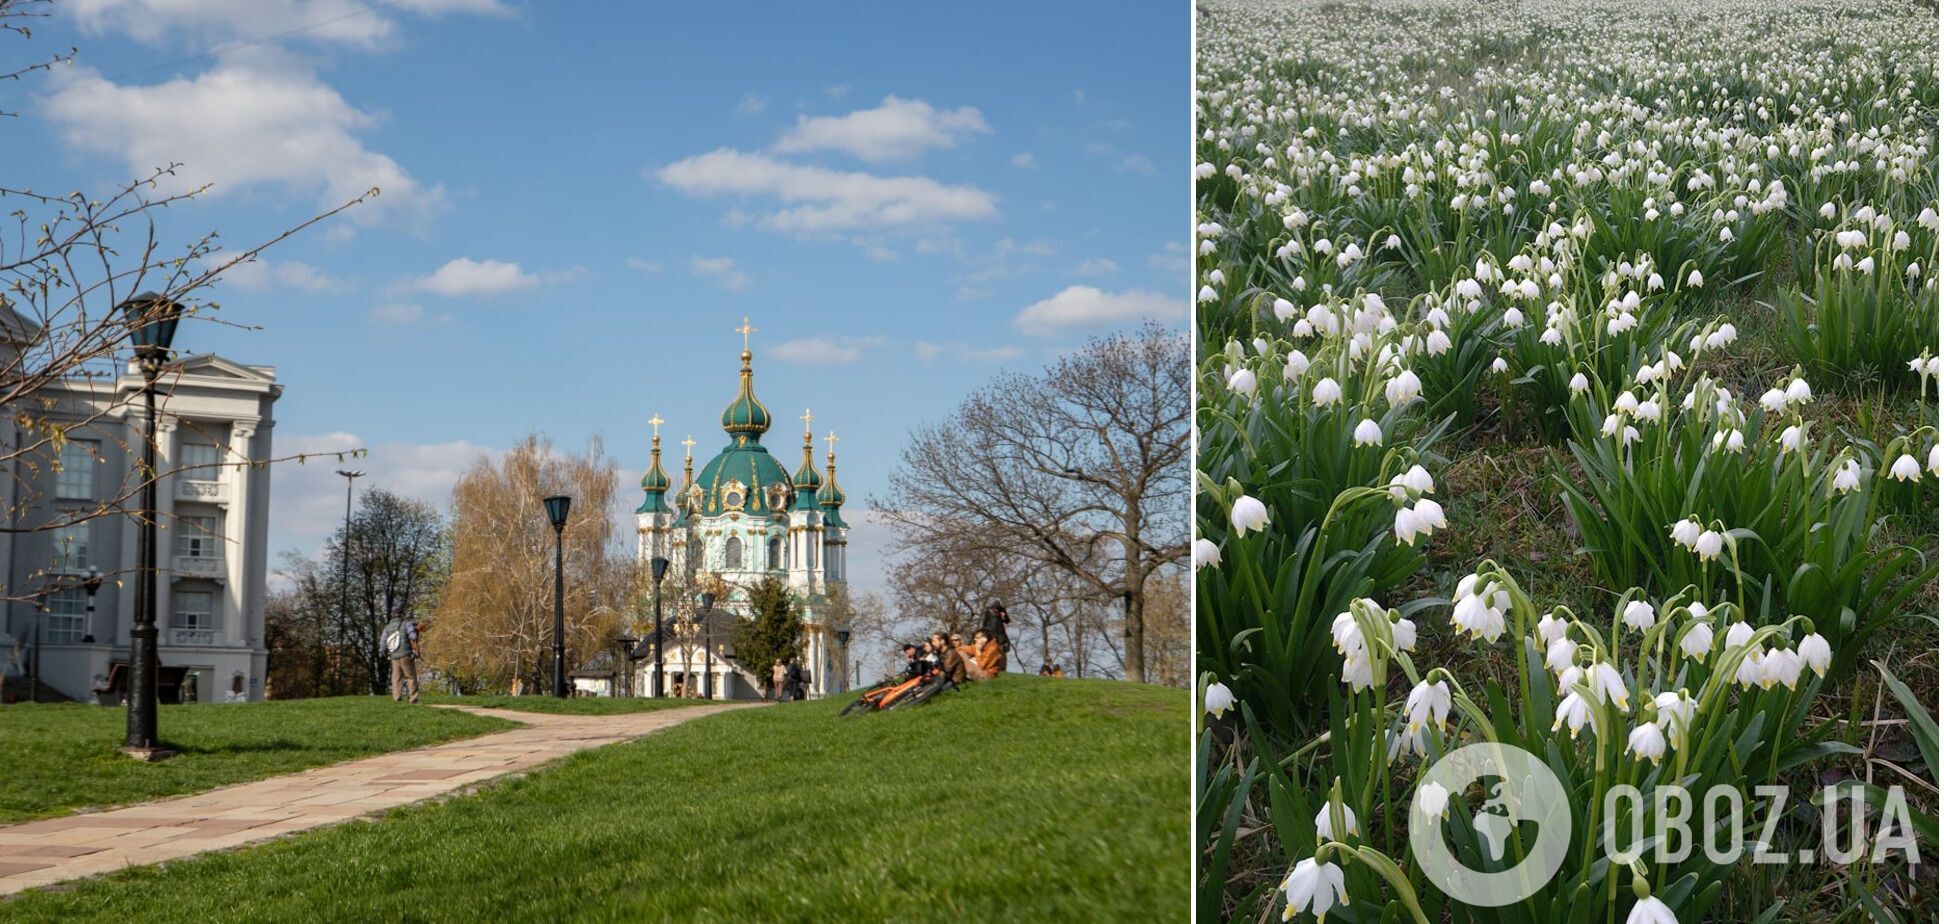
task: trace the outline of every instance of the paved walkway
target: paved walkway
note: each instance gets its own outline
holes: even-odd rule
[[[391,753],[151,803],[0,827],[0,897],[61,881],[243,845],[332,824],[450,793],[508,773],[519,773],[574,752],[636,738],[699,717],[740,707],[739,703],[603,716],[572,716],[463,707],[464,711],[526,723],[522,728],[411,750]]]

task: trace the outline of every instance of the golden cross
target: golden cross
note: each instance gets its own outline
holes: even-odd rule
[[[659,438],[659,426],[665,422],[657,413],[647,421],[654,427],[654,437]]]
[[[744,316],[742,325],[734,331],[743,334],[744,344],[744,351],[747,352],[749,348],[749,335],[759,330],[749,323],[749,318]]]
[[[840,438],[835,434],[834,430],[830,431],[825,439],[829,447],[829,452],[834,458],[834,445]]]
[[[810,409],[807,408],[801,418],[805,422],[806,428],[806,435],[810,434],[811,430],[810,424],[813,418]]]
[[[691,436],[686,436],[682,443],[685,448],[685,459],[692,453],[692,447],[697,443]]]

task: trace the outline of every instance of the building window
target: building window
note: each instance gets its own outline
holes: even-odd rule
[[[220,538],[218,520],[212,516],[186,516],[178,518],[179,528],[175,552],[178,556],[196,558],[212,558],[220,556]]]
[[[79,643],[84,636],[87,599],[85,590],[78,588],[64,588],[45,597],[46,607],[45,620],[46,642],[50,644],[68,644]]]
[[[59,471],[56,478],[56,493],[58,498],[92,500],[95,494],[96,454],[97,442],[90,440],[70,440],[63,445],[59,460]]]
[[[780,537],[773,536],[768,540],[767,563],[767,568],[771,570],[782,568],[782,541]]]
[[[89,522],[62,525],[52,531],[53,559],[53,569],[57,571],[80,571],[85,569],[88,563]]]
[[[181,476],[187,479],[216,481],[220,476],[219,462],[221,458],[219,448],[212,444],[205,443],[185,442],[180,448]]]
[[[216,622],[214,608],[214,594],[206,591],[179,591],[172,594],[173,608],[170,625],[173,644],[212,644],[215,639]]]
[[[724,549],[725,569],[733,569],[740,570],[743,566],[743,548],[741,540],[736,537],[730,537],[725,544]]]

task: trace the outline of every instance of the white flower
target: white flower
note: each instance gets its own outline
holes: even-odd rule
[[[1812,398],[1811,388],[1806,381],[1799,377],[1793,379],[1788,385],[1785,392],[1786,400],[1792,404],[1809,402]]]
[[[1703,285],[1703,275],[1698,269],[1691,271],[1687,279],[1687,285],[1691,287],[1698,287]]]
[[[1195,540],[1193,548],[1193,564],[1195,568],[1199,568],[1212,565],[1219,565],[1221,561],[1221,551],[1219,546],[1210,540],[1204,538]]]
[[[1623,611],[1622,621],[1625,626],[1644,632],[1655,624],[1655,609],[1651,604],[1645,601],[1637,600],[1627,604]]]
[[[1361,630],[1353,614],[1347,611],[1338,614],[1333,621],[1331,631],[1333,645],[1340,653],[1347,654],[1364,650],[1364,645]]]
[[[1744,621],[1736,621],[1726,631],[1724,637],[1724,650],[1730,650],[1748,643],[1753,634],[1753,629]]]
[[[1265,528],[1269,519],[1269,514],[1263,502],[1244,494],[1234,502],[1231,511],[1231,522],[1237,533],[1246,533],[1253,530],[1259,531]]]
[[[1416,809],[1430,820],[1443,818],[1448,814],[1450,798],[1452,794],[1448,789],[1435,781],[1428,781],[1419,788],[1414,802]]]
[[[1334,404],[1342,399],[1342,388],[1333,378],[1325,377],[1314,386],[1311,397],[1314,405],[1321,407]]]
[[[1614,405],[1615,412],[1622,414],[1631,414],[1639,407],[1639,400],[1629,389],[1616,398]]]
[[[1206,284],[1199,290],[1197,299],[1199,303],[1206,303],[1215,301],[1219,298],[1215,290]]]
[[[1360,649],[1346,654],[1340,677],[1341,681],[1350,686],[1353,691],[1367,690],[1374,686],[1374,665],[1367,651]]]
[[[1663,692],[1654,698],[1657,723],[1679,729],[1690,727],[1697,703],[1683,690]]]
[[[1907,453],[1900,456],[1891,466],[1890,474],[1893,479],[1908,481],[1918,481],[1921,477],[1921,466],[1913,456]]]
[[[1444,728],[1451,705],[1451,694],[1448,686],[1443,680],[1433,684],[1420,681],[1408,695],[1406,704],[1407,724],[1407,734],[1414,734],[1428,723],[1440,729]]]
[[[1467,594],[1457,601],[1453,609],[1452,622],[1458,629],[1472,633],[1475,638],[1481,638],[1488,642],[1495,642],[1505,629],[1504,607],[1488,604],[1488,598],[1494,596],[1495,584],[1488,587],[1486,594]],[[1498,596],[1505,596],[1500,591]]]
[[[1414,649],[1417,638],[1417,627],[1415,623],[1408,619],[1401,618],[1392,624],[1393,642],[1397,649],[1407,651]]]
[[[1326,840],[1338,840],[1345,835],[1354,835],[1359,833],[1357,818],[1348,805],[1341,808],[1345,829],[1341,834],[1334,829],[1333,820],[1334,811],[1331,803],[1326,802],[1315,816],[1315,824],[1319,838]]]
[[[1295,865],[1282,883],[1287,903],[1283,916],[1286,921],[1299,911],[1306,910],[1321,919],[1334,907],[1348,904],[1343,872],[1336,864],[1328,862],[1319,863],[1312,857],[1303,859]]]
[[[1581,696],[1577,690],[1568,692],[1558,705],[1555,712],[1555,721],[1551,729],[1556,732],[1563,723],[1570,728],[1570,736],[1575,739],[1582,728],[1592,722],[1592,708]]]
[[[1713,644],[1713,631],[1707,623],[1696,623],[1680,638],[1679,647],[1683,653],[1696,660],[1703,660]]]
[[[1824,677],[1832,659],[1832,650],[1827,640],[1819,634],[1812,632],[1798,644],[1795,653],[1803,665],[1814,671],[1818,677]]]
[[[1398,542],[1406,546],[1412,546],[1420,529],[1418,520],[1413,510],[1405,506],[1399,506],[1394,513],[1393,533]]]
[[[1623,712],[1628,711],[1628,692],[1623,679],[1618,671],[1610,662],[1596,662],[1590,668],[1587,676],[1588,684],[1593,690],[1597,699],[1603,703],[1611,703]]]
[[[1641,759],[1645,759],[1657,765],[1667,749],[1667,741],[1661,729],[1656,723],[1648,722],[1635,727],[1628,737],[1627,749]]]
[[[1394,406],[1405,403],[1420,396],[1422,391],[1422,384],[1418,376],[1411,370],[1405,369],[1386,382],[1385,391],[1387,401]]]
[[[1276,298],[1273,303],[1273,310],[1277,320],[1286,323],[1295,315],[1295,305],[1284,298]]]
[[[1442,330],[1433,330],[1426,338],[1426,352],[1431,355],[1440,355],[1448,351],[1452,344],[1449,336]]]
[[[1414,507],[1414,514],[1419,523],[1419,532],[1428,535],[1435,529],[1447,528],[1448,524],[1445,514],[1440,504],[1428,498],[1421,498]]]
[[[1941,442],[1930,449],[1928,467],[1933,474],[1944,478],[1944,442]]]
[[[1435,486],[1430,474],[1420,465],[1414,464],[1410,469],[1394,480],[1410,490],[1419,494],[1426,494],[1435,493]]]
[[[1353,446],[1376,446],[1381,444],[1383,440],[1383,434],[1381,428],[1376,421],[1366,418],[1357,425],[1353,434]]]
[[[1229,389],[1237,393],[1253,397],[1257,389],[1257,378],[1254,372],[1246,367],[1237,371],[1229,378],[1228,385]]]
[[[1769,652],[1762,660],[1760,677],[1757,682],[1766,690],[1778,682],[1790,690],[1795,688],[1804,665],[1803,659],[1790,649],[1778,648]]]
[[[1565,638],[1569,625],[1567,621],[1549,613],[1538,620],[1536,630],[1542,645],[1550,645],[1554,642]]]
[[[1562,637],[1548,643],[1545,655],[1545,663],[1547,668],[1555,672],[1562,672],[1573,666],[1577,655],[1577,646],[1569,640]]]
[[[1208,715],[1219,719],[1223,716],[1233,707],[1235,699],[1232,692],[1221,682],[1210,683],[1205,692],[1205,709]]]
[[[1292,349],[1286,361],[1284,372],[1286,379],[1293,382],[1299,380],[1306,372],[1310,366],[1310,361],[1303,351]]]
[[[1506,327],[1515,329],[1523,326],[1525,320],[1522,312],[1516,307],[1510,307],[1502,314],[1502,321]]]
[[[1771,388],[1762,394],[1759,399],[1761,406],[1771,412],[1779,412],[1786,405],[1786,396],[1781,390]]]
[[[1691,517],[1674,523],[1670,532],[1670,537],[1679,544],[1690,551],[1695,550],[1696,544],[1702,532],[1702,527],[1698,520]]]
[[[1752,649],[1746,654],[1741,662],[1737,667],[1734,679],[1737,684],[1744,686],[1756,685],[1762,681],[1766,673],[1764,662],[1767,654],[1758,649]]]
[[[1490,372],[1494,374],[1501,374],[1508,371],[1509,365],[1503,357],[1495,357],[1490,366]]]
[[[1846,459],[1832,476],[1832,486],[1836,493],[1845,493],[1855,490],[1860,486],[1861,474],[1860,467],[1855,459]]]
[[[1589,383],[1587,378],[1584,373],[1575,373],[1569,383],[1569,388],[1572,394],[1576,395],[1584,393],[1589,388]]]
[[[1724,540],[1723,535],[1711,529],[1702,532],[1696,539],[1693,551],[1699,556],[1702,561],[1711,561],[1719,558],[1724,546]]]
[[[1679,924],[1679,920],[1668,906],[1656,897],[1649,896],[1636,902],[1629,914],[1625,924]]]
[[[1800,450],[1804,447],[1805,437],[1803,427],[1796,425],[1792,425],[1785,428],[1781,434],[1778,441],[1783,448],[1788,451]]]

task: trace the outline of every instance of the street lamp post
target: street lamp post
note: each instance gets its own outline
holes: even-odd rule
[[[572,499],[564,494],[546,497],[543,502],[550,522],[556,533],[556,581],[554,635],[554,695],[559,698],[567,697],[566,673],[564,663],[564,570],[563,533]]]
[[[619,696],[624,695],[632,696],[632,687],[633,677],[632,666],[634,658],[633,651],[639,639],[624,633],[618,637],[616,641],[622,651],[621,667],[615,695]]]
[[[660,698],[664,696],[664,680],[662,608],[662,584],[671,562],[666,558],[658,556],[651,559],[651,568],[655,589],[654,597],[655,643],[655,658],[653,688],[653,697]]]
[[[712,610],[715,599],[715,593],[705,591],[700,596],[702,618],[704,623],[705,651],[704,698],[714,700],[713,663],[713,636],[712,631],[713,627]]]
[[[92,631],[96,602],[96,595],[103,581],[103,574],[97,567],[90,565],[87,569],[82,585],[87,597],[85,626],[82,643],[92,645],[95,641]]]
[[[849,656],[848,645],[852,635],[851,631],[847,628],[840,630],[836,633],[840,648],[840,664],[845,665],[849,664]],[[837,671],[840,685],[843,671],[841,667]]]
[[[355,479],[366,474],[361,470],[337,470],[336,474],[347,479],[346,513],[340,547],[340,589],[339,636],[340,646],[349,637],[350,615],[349,610],[348,581],[353,493]],[[338,680],[342,680],[342,656],[337,660]]]
[[[175,302],[153,293],[142,293],[121,304],[144,381],[143,390],[147,428],[143,451],[144,474],[142,518],[138,544],[140,579],[134,622],[130,631],[130,691],[124,752],[141,760],[160,760],[173,755],[157,741],[157,686],[158,664],[156,610],[158,592],[157,541],[157,483],[156,444],[159,438],[156,414],[155,383],[168,359],[182,308]]]

